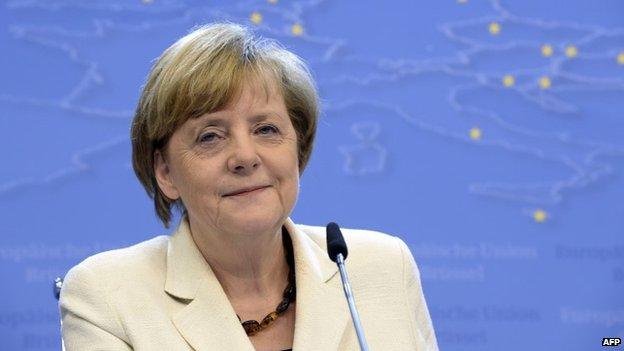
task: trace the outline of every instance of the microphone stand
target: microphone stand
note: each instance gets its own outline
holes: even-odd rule
[[[361,325],[360,319],[355,304],[351,288],[347,274],[344,264],[344,260],[343,256],[340,252],[336,257],[336,262],[338,266],[340,273],[343,285],[344,292],[347,299],[350,311],[356,332],[361,350],[364,351],[369,351],[368,346],[365,339],[363,329]]]

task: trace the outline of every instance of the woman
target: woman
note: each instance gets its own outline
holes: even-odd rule
[[[168,228],[173,207],[182,210],[183,216],[172,236],[160,236],[131,247],[94,255],[68,272],[61,294],[62,329],[66,350],[312,350],[359,350],[337,268],[326,253],[324,228],[294,224],[288,217],[297,201],[300,177],[310,156],[316,129],[318,106],[315,85],[303,61],[274,42],[256,38],[243,27],[232,24],[212,24],[193,31],[166,50],[152,68],[140,98],[132,126],[133,163],[136,174],[149,195],[153,198],[158,216]],[[350,251],[347,267],[370,350],[438,350],[414,259],[401,239],[377,232],[343,229]]]

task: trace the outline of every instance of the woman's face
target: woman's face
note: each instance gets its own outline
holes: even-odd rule
[[[192,225],[196,223],[202,228],[220,233],[245,233],[252,234],[279,228],[294,207],[298,195],[299,179],[297,139],[295,130],[288,115],[282,96],[273,87],[268,96],[260,84],[245,83],[238,98],[219,111],[188,120],[174,132],[167,145],[167,157],[163,158],[161,153],[155,153],[155,170],[158,184],[167,197],[174,199],[181,198],[188,212]],[[240,192],[249,189],[253,191]]]

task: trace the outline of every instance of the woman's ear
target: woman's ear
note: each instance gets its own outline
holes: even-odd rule
[[[180,196],[176,186],[172,179],[170,169],[168,164],[164,155],[159,149],[154,152],[154,172],[158,185],[160,189],[164,194],[168,198],[172,200],[177,200]]]

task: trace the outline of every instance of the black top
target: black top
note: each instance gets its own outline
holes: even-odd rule
[[[285,227],[284,225],[282,228],[282,238],[286,251],[286,257],[289,265],[292,271],[293,269],[293,272],[295,268],[294,265],[294,257],[292,243],[290,236],[288,232]],[[291,349],[286,349],[282,351],[292,351],[292,347]]]
[[[294,270],[294,259],[292,243],[290,236],[288,232],[285,227],[284,225],[282,228],[282,236],[283,244],[285,248],[286,252],[286,257],[291,270]],[[282,351],[292,351],[292,347],[291,349],[286,349]]]

